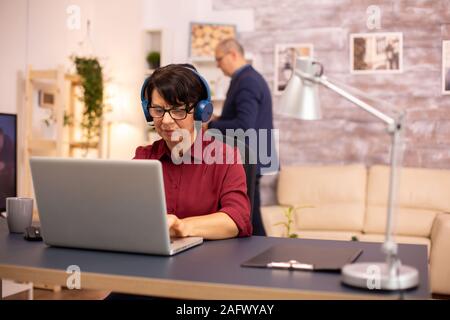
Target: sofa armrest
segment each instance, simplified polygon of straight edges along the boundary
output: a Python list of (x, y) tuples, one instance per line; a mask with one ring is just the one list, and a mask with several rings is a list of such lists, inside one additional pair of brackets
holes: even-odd
[(431, 232), (431, 242), (430, 265), (430, 273), (431, 291), (434, 293), (450, 295), (450, 213), (441, 213), (435, 218)]
[(286, 236), (286, 228), (282, 225), (275, 225), (280, 222), (287, 222), (284, 212), (288, 207), (284, 206), (280, 206), (276, 205), (277, 206), (265, 206), (261, 207), (261, 215), (264, 228), (266, 232), (267, 236), (276, 237), (282, 237)]

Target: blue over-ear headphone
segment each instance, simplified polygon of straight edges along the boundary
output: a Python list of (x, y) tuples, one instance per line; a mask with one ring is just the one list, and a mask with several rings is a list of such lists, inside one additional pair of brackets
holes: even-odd
[[(211, 100), (210, 88), (206, 80), (195, 70), (191, 68), (183, 66), (185, 68), (193, 72), (200, 80), (207, 93), (207, 99), (199, 101), (194, 108), (194, 120), (199, 121), (206, 122), (210, 119), (213, 112), (213, 106)], [(145, 80), (141, 89), (141, 103), (144, 113), (146, 120), (149, 124), (152, 124), (153, 119), (149, 113), (148, 107), (149, 101), (145, 97), (145, 92), (147, 88), (148, 83), (151, 78), (151, 76)]]

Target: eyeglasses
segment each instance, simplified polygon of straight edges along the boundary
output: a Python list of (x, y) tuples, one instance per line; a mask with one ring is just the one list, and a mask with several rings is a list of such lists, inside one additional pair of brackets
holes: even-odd
[(154, 118), (163, 118), (166, 112), (168, 112), (170, 116), (173, 120), (181, 120), (185, 119), (192, 109), (192, 107), (186, 107), (188, 106), (180, 107), (173, 107), (169, 109), (166, 109), (160, 106), (150, 106), (149, 108), (148, 106), (149, 114)]

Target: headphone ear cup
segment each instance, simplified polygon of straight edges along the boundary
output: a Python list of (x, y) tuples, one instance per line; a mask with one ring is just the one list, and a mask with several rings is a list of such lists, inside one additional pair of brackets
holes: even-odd
[(153, 120), (149, 113), (148, 108), (149, 101), (146, 99), (145, 94), (146, 89), (149, 81), (150, 81), (151, 76), (147, 78), (146, 79), (141, 88), (141, 95), (140, 93), (141, 101), (141, 105), (143, 109), (144, 115), (147, 122), (148, 123), (152, 122)]
[(141, 101), (141, 103), (145, 117), (147, 122), (149, 122), (153, 121), (153, 119), (150, 115), (148, 109), (148, 101), (144, 99), (144, 100)]
[(213, 106), (211, 102), (207, 100), (203, 100), (199, 101), (194, 110), (194, 120), (199, 121), (205, 122), (209, 121), (212, 115), (213, 111)]

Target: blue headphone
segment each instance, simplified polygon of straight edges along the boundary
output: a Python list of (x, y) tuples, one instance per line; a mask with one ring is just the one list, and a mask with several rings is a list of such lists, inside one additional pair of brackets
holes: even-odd
[[(195, 73), (200, 80), (207, 93), (207, 100), (202, 100), (197, 103), (194, 108), (194, 120), (199, 121), (206, 122), (210, 119), (213, 112), (213, 106), (211, 100), (211, 95), (209, 86), (206, 80), (195, 70), (191, 68), (182, 66), (185, 68)], [(145, 92), (147, 88), (148, 83), (151, 78), (151, 76), (145, 80), (141, 89), (141, 103), (146, 120), (150, 124), (152, 124), (153, 119), (149, 113), (148, 107), (149, 101), (145, 97)]]

